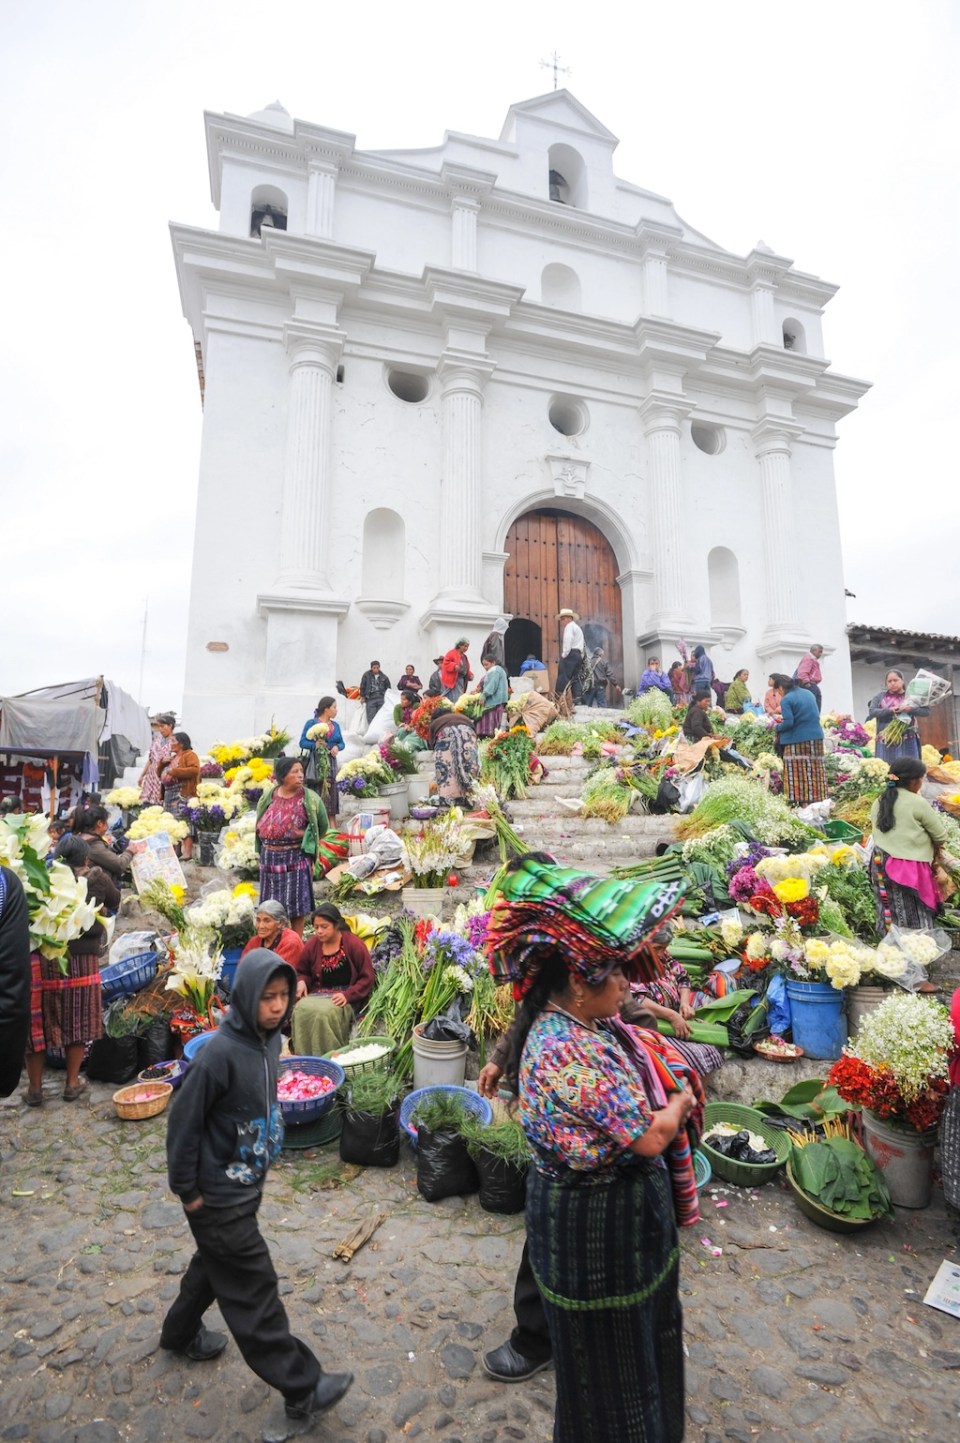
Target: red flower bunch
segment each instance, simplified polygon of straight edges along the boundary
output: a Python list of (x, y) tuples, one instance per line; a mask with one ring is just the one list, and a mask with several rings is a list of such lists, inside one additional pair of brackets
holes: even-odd
[(796, 921), (801, 927), (815, 925), (819, 919), (819, 905), (815, 896), (810, 895), (806, 897), (786, 904), (785, 909), (788, 915)]
[(772, 890), (764, 886), (750, 897), (747, 904), (755, 912), (775, 918), (782, 916), (784, 910), (783, 905)]
[(866, 1108), (881, 1118), (908, 1123), (919, 1131), (925, 1131), (935, 1126), (939, 1120), (949, 1088), (948, 1079), (932, 1078), (925, 1092), (909, 1103), (905, 1102), (892, 1072), (885, 1068), (874, 1068), (855, 1057), (844, 1054), (832, 1067), (828, 1075), (827, 1083), (833, 1085), (844, 1100)]
[(408, 723), (424, 741), (429, 742), (430, 738), (430, 723), (434, 713), (443, 698), (439, 697), (425, 697), (421, 703), (413, 712)]
[(414, 930), (414, 942), (418, 952), (422, 951), (431, 932), (435, 930), (432, 918), (421, 918), (415, 923)]

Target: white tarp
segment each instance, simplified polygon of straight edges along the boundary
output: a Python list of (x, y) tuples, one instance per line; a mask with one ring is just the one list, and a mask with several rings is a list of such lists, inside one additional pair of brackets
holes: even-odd
[[(96, 677), (36, 690), (16, 696), (0, 698), (0, 747), (23, 749), (37, 748), (56, 751), (84, 751), (96, 759), (101, 740), (105, 741), (114, 735), (124, 736), (139, 755), (149, 752), (151, 733), (147, 712), (129, 694), (111, 681)], [(99, 691), (106, 704), (106, 714), (96, 700)]]

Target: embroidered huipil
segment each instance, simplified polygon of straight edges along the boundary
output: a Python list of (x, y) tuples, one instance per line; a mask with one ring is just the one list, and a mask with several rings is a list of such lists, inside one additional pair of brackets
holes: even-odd
[(301, 838), (296, 834), (305, 832), (308, 820), (302, 792), (289, 798), (275, 794), (272, 800), (258, 822), (256, 829), (261, 842), (276, 846), (291, 845), (300, 845)]
[(579, 1174), (576, 1183), (599, 1183), (613, 1181), (619, 1163), (634, 1161), (628, 1145), (644, 1132), (653, 1118), (643, 1084), (614, 1039), (601, 1028), (596, 1032), (559, 1012), (544, 1011), (533, 1024), (524, 1047), (519, 1077), (520, 1119), (533, 1151), (535, 1167), (549, 1179), (570, 1181), (570, 1173)]

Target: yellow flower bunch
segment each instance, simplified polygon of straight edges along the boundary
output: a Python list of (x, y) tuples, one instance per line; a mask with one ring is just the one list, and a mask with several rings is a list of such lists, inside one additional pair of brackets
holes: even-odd
[(658, 729), (653, 732), (653, 740), (659, 740), (673, 736), (678, 732), (678, 726), (674, 724), (664, 729)]
[(855, 865), (859, 865), (857, 856), (853, 848), (843, 844), (835, 848), (830, 859), (831, 865), (841, 867)]
[[(258, 897), (259, 893), (259, 887), (254, 883), (247, 881), (236, 884), (232, 891), (232, 897), (248, 896), (252, 898)], [(235, 836), (235, 832), (228, 835)]]
[(210, 756), (225, 770), (242, 764), (249, 758), (249, 749), (241, 744), (237, 743), (231, 744), (222, 744), (218, 743), (210, 748)]
[(808, 896), (810, 888), (807, 880), (797, 877), (788, 877), (782, 881), (774, 884), (773, 890), (780, 901), (786, 904), (796, 902)]
[(254, 757), (245, 764), (228, 769), (225, 773), (224, 779), (233, 791), (241, 790), (246, 787), (262, 787), (273, 780), (273, 762), (267, 759)]

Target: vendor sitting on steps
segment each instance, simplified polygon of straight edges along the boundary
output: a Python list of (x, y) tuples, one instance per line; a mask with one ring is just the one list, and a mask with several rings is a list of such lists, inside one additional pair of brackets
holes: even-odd
[(721, 760), (736, 764), (747, 770), (752, 770), (752, 764), (738, 752), (729, 747), (727, 738), (715, 736), (709, 714), (712, 707), (712, 698), (709, 691), (700, 690), (688, 707), (682, 726), (682, 736), (676, 746), (675, 761), (678, 770), (684, 773), (693, 772), (700, 767), (711, 748), (717, 748)]
[(334, 904), (324, 903), (314, 907), (313, 920), (314, 934), (303, 943), (302, 957), (297, 964), (297, 1001), (292, 1018), (292, 1041), (294, 1053), (301, 1056), (322, 1056), (347, 1042), (355, 1019), (370, 998), (375, 982), (371, 957), (366, 945), (353, 934), (348, 923)]

